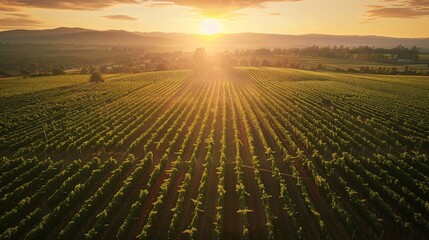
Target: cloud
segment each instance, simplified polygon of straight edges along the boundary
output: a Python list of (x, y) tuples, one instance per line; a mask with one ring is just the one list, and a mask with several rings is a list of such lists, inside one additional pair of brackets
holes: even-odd
[[(0, 11), (17, 11), (24, 8), (32, 7), (36, 8), (55, 9), (82, 10), (95, 10), (125, 4), (136, 4), (145, 3), (145, 7), (168, 7), (174, 5), (186, 6), (193, 7), (202, 11), (206, 15), (222, 15), (222, 14), (237, 10), (250, 7), (262, 7), (266, 4), (272, 2), (297, 2), (303, 0), (103, 0), (26, 0), (0, 0)], [(412, 1), (420, 1), (418, 0), (409, 0)]]
[(2, 5), (0, 0), (0, 11), (9, 12), (14, 12), (19, 11), (19, 9), (14, 7), (11, 7), (6, 5)]
[(274, 12), (269, 14), (272, 16), (280, 16), (283, 14), (276, 12)]
[(429, 9), (415, 9), (403, 7), (395, 7), (373, 6), (369, 6), (370, 8), (367, 12), (369, 15), (369, 19), (386, 18), (415, 18), (424, 16), (429, 15)]
[(28, 27), (38, 26), (43, 24), (43, 22), (36, 19), (33, 19), (29, 17), (8, 17), (4, 18), (0, 18), (0, 29), (6, 29), (23, 27), (29, 28)]
[(0, 0), (0, 6), (6, 6), (9, 8), (18, 8), (31, 7), (53, 9), (60, 9), (83, 10), (93, 10), (105, 8), (121, 4), (136, 4), (140, 2), (136, 0), (108, 0), (104, 1), (96, 0), (60, 0), (56, 1), (50, 0)]
[(155, 8), (160, 8), (174, 6), (174, 3), (168, 2), (151, 2), (148, 4), (144, 6), (148, 7)]
[(424, 6), (428, 7), (429, 5), (429, 0), (410, 0), (406, 1), (413, 5), (416, 6)]
[(104, 16), (102, 17), (107, 18), (112, 20), (116, 20), (131, 21), (135, 21), (139, 19), (137, 18), (126, 15), (106, 15), (108, 16)]
[(264, 4), (272, 2), (297, 2), (302, 0), (212, 0), (214, 1), (206, 0), (152, 0), (151, 3), (153, 4), (157, 2), (168, 3), (173, 3), (177, 5), (194, 7), (201, 10), (203, 14), (208, 15), (222, 15), (225, 13), (233, 11), (250, 7), (263, 7)]
[(417, 18), (427, 16), (429, 16), (429, 0), (381, 0), (383, 4), (377, 5), (368, 5), (366, 13), (367, 13), (367, 20), (372, 20), (380, 18)]
[(6, 14), (12, 16), (16, 17), (25, 18), (29, 18), (30, 16), (26, 14), (12, 13), (10, 13)]

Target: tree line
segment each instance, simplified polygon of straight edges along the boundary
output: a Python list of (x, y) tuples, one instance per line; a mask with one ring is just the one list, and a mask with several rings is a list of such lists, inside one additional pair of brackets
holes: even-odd
[(418, 61), (419, 59), (420, 48), (416, 46), (409, 48), (402, 45), (399, 45), (393, 48), (379, 48), (367, 46), (350, 47), (338, 46), (329, 46), (323, 47), (314, 45), (314, 46), (302, 48), (296, 48), (284, 49), (276, 48), (272, 50), (264, 48), (255, 50), (254, 55), (286, 55), (304, 57), (320, 57), (333, 58), (356, 59), (364, 61), (393, 62), (400, 60), (405, 60)]
[(388, 67), (378, 66), (370, 67), (365, 65), (354, 68), (333, 69), (325, 66), (313, 65), (304, 59), (299, 60), (292, 60), (295, 58), (318, 57), (322, 58), (358, 60), (364, 62), (368, 61), (399, 65), (416, 63), (419, 59), (420, 48), (414, 46), (410, 48), (400, 45), (391, 49), (365, 46), (354, 47), (334, 46), (321, 47), (317, 46), (284, 49), (278, 48), (270, 49), (266, 48), (229, 51), (207, 54), (203, 48), (188, 52), (181, 51), (157, 53), (152, 53), (128, 49), (106, 49), (88, 50), (82, 49), (70, 50), (63, 52), (59, 49), (50, 51), (56, 53), (52, 56), (46, 53), (31, 57), (27, 51), (0, 54), (0, 77), (23, 76), (32, 77), (67, 74), (91, 74), (96, 71), (104, 74), (109, 73), (137, 73), (151, 71), (159, 71), (197, 68), (203, 71), (208, 68), (217, 67), (229, 69), (235, 66), (254, 66), (281, 67), (312, 70), (323, 70), (357, 72), (384, 74), (409, 74), (424, 75), (428, 72), (417, 71), (411, 67), (392, 66)]

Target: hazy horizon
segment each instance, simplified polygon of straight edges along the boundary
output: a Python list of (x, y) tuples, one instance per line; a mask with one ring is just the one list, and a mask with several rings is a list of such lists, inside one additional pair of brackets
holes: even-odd
[[(223, 32), (217, 33), (214, 35), (207, 36), (209, 37), (213, 37), (225, 35), (253, 34), (268, 35), (278, 35), (283, 36), (281, 35), (292, 36), (303, 36), (307, 35), (309, 36), (313, 35), (328, 36), (336, 36), (343, 37), (341, 36), (356, 37), (379, 37), (407, 39), (428, 39), (429, 35), (421, 37), (404, 37), (388, 36), (377, 34), (332, 34), (318, 33), (312, 32), (299, 34), (279, 33), (274, 33), (254, 32), (248, 31), (250, 32)], [(66, 27), (62, 26), (57, 26), (59, 27), (34, 29), (28, 28), (4, 29), (0, 29), (0, 32), (17, 31), (41, 31), (63, 29), (82, 29), (101, 32), (106, 31), (123, 31), (131, 33), (145, 33), (149, 34), (153, 33), (172, 34), (177, 34), (192, 35), (196, 36), (207, 37), (204, 33), (192, 33), (169, 31), (130, 31), (122, 29), (113, 29), (115, 28), (107, 29), (98, 29), (90, 28), (75, 26), (70, 26)]]
[(98, 30), (123, 30), (133, 32), (156, 32), (198, 34), (208, 35), (236, 33), (254, 33), (295, 35), (310, 34), (371, 36), (379, 36), (404, 38), (422, 38), (429, 37), (429, 32), (425, 30), (429, 19), (429, 2), (425, 0), (366, 0), (357, 2), (330, 0), (321, 2), (316, 0), (276, 0), (272, 1), (256, 0), (239, 2), (231, 1), (216, 2), (210, 1), (175, 0), (159, 1), (114, 0), (104, 2), (73, 0), (62, 0), (53, 2), (37, 1), (12, 0), (8, 1), (0, 0), (0, 31), (20, 29), (32, 30), (47, 29), (62, 27), (77, 27)]

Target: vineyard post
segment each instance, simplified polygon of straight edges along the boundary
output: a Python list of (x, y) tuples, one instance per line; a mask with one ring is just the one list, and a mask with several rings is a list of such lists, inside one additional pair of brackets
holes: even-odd
[(417, 150), (416, 154), (417, 156), (423, 143), (423, 140), (421, 140), (419, 146)]
[(411, 240), (414, 233), (414, 229), (412, 229), (411, 233), (408, 239)]
[(46, 141), (47, 142), (48, 142), (48, 138), (46, 133), (46, 129), (43, 130), (43, 131)]
[(380, 236), (379, 240), (381, 240), (384, 234), (384, 229), (383, 229)]

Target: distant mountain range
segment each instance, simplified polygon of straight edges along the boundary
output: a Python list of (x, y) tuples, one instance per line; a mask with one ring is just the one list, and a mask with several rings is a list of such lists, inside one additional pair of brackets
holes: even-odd
[(65, 28), (61, 28), (42, 30), (12, 30), (0, 32), (0, 42), (7, 43), (50, 43), (94, 45), (126, 45), (141, 46), (174, 49), (192, 49), (198, 47), (205, 47), (209, 49), (226, 49), (265, 48), (272, 48), (276, 47), (281, 48), (302, 47), (315, 45), (320, 46), (338, 46), (343, 45), (347, 47), (360, 46), (369, 46), (390, 48), (401, 44), (408, 47), (417, 46), (425, 50), (429, 50), (429, 38), (397, 38), (377, 36), (355, 36), (314, 34), (296, 35), (272, 34), (248, 33), (222, 34), (210, 37), (193, 34), (173, 33), (151, 32), (146, 33), (142, 32), (131, 32), (120, 30), (99, 31), (95, 30), (80, 28)]

